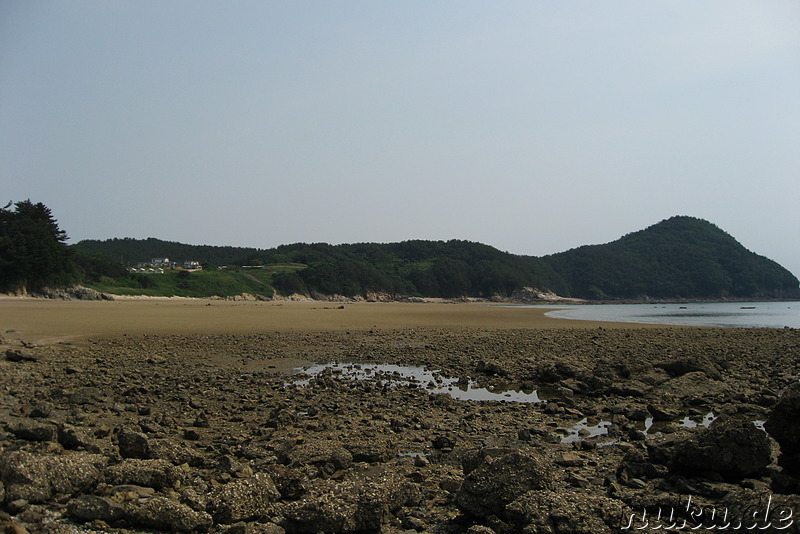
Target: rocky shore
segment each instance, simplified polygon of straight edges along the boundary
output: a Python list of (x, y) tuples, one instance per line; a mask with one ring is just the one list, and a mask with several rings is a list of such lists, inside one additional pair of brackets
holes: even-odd
[[(319, 332), (280, 332), (249, 335), (150, 335), (37, 347), (5, 333), (8, 349), (0, 365), (0, 497), (3, 527), (10, 532), (110, 532), (193, 531), (237, 534), (297, 532), (594, 533), (652, 529), (743, 530), (752, 525), (764, 532), (800, 532), (800, 331), (763, 329), (620, 328), (512, 330), (406, 328)], [(399, 382), (397, 374), (376, 372), (358, 381), (333, 368), (311, 375), (291, 370), (331, 361), (423, 366), (440, 372), (431, 382)], [(497, 400), (461, 400), (431, 390), (446, 377), (459, 379), (456, 388), (474, 384), (495, 393)], [(541, 402), (508, 402), (504, 390), (536, 390)]]

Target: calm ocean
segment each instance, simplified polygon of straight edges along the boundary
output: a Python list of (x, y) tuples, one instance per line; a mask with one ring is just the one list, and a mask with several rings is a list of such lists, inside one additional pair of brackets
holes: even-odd
[(555, 318), (582, 320), (624, 322), (675, 325), (728, 327), (745, 327), (800, 328), (800, 302), (726, 302), (720, 303), (649, 304), (569, 305), (565, 306), (545, 305), (529, 306), (537, 308), (557, 308), (545, 315)]

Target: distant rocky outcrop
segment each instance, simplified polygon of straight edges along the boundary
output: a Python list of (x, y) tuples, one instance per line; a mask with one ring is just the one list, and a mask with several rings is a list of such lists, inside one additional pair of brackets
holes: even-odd
[(45, 288), (40, 291), (31, 293), (30, 296), (34, 297), (61, 300), (85, 300), (89, 301), (110, 300), (114, 300), (113, 296), (108, 294), (99, 292), (93, 289), (81, 286), (74, 286), (74, 287), (54, 289)]
[(523, 287), (513, 291), (511, 295), (510, 300), (514, 302), (529, 303), (555, 302), (570, 300), (562, 297), (551, 291), (530, 287)]
[(222, 300), (240, 302), (270, 301), (273, 300), (273, 297), (267, 297), (263, 295), (247, 293), (246, 292), (240, 294), (231, 296), (223, 297), (214, 297), (213, 300)]

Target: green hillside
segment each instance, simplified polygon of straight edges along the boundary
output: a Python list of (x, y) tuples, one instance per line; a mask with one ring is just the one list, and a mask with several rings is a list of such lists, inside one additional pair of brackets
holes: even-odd
[(707, 221), (687, 216), (676, 216), (643, 230), (629, 234), (612, 243), (581, 247), (542, 258), (567, 282), (572, 296), (590, 298), (795, 298), (798, 294), (798, 278), (775, 262), (748, 250), (731, 236)]
[(274, 292), (268, 281), (249, 276), (242, 272), (209, 270), (205, 271), (168, 270), (161, 274), (132, 274), (115, 278), (103, 277), (94, 281), (88, 281), (87, 285), (101, 292), (119, 295), (176, 296), (190, 297), (233, 296), (246, 293), (271, 297)]
[[(526, 286), (566, 288), (547, 264), (537, 259), (513, 255), (482, 244), (459, 240), (443, 241), (409, 241), (387, 244), (372, 243), (331, 245), (323, 243), (282, 245), (273, 249), (242, 249), (230, 247), (195, 247), (150, 238), (145, 240), (119, 239), (104, 241), (82, 241), (73, 246), (76, 251), (91, 257), (129, 258), (130, 266), (159, 256), (179, 261), (192, 260), (227, 266), (227, 272), (235, 272), (245, 266), (260, 266), (264, 268), (245, 270), (249, 277), (257, 276), (283, 294), (312, 292), (353, 296), (376, 292), (398, 295), (442, 297), (509, 295), (514, 289)], [(99, 287), (95, 289), (113, 292), (112, 286)]]
[[(732, 237), (711, 223), (697, 218), (681, 216), (669, 219), (608, 244), (587, 246), (540, 258), (514, 255), (483, 244), (460, 240), (442, 241), (417, 240), (386, 244), (368, 243), (333, 245), (323, 243), (283, 245), (272, 249), (196, 246), (157, 240), (116, 239), (105, 241), (82, 241), (73, 246), (75, 250), (94, 257), (121, 258), (132, 264), (156, 257), (169, 257), (175, 261), (196, 260), (207, 264), (229, 266), (225, 275), (220, 274), (216, 290), (212, 275), (202, 284), (197, 276), (193, 296), (208, 290), (227, 295), (239, 287), (228, 279), (231, 275), (250, 288), (242, 291), (266, 294), (273, 288), (283, 294), (297, 293), (353, 296), (376, 292), (398, 295), (443, 297), (511, 295), (514, 290), (523, 287), (535, 287), (567, 296), (591, 299), (694, 298), (796, 298), (800, 296), (800, 283), (794, 275), (773, 261), (747, 250)], [(264, 268), (242, 271), (241, 266), (257, 266)], [(251, 286), (256, 280), (270, 288)], [(107, 291), (114, 292), (112, 285), (105, 285)]]

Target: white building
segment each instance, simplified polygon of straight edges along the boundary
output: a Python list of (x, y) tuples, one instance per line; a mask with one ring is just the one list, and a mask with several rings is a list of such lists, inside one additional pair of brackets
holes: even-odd
[(175, 267), (177, 263), (169, 261), (169, 258), (153, 258), (150, 263), (154, 267), (159, 267), (168, 268)]

